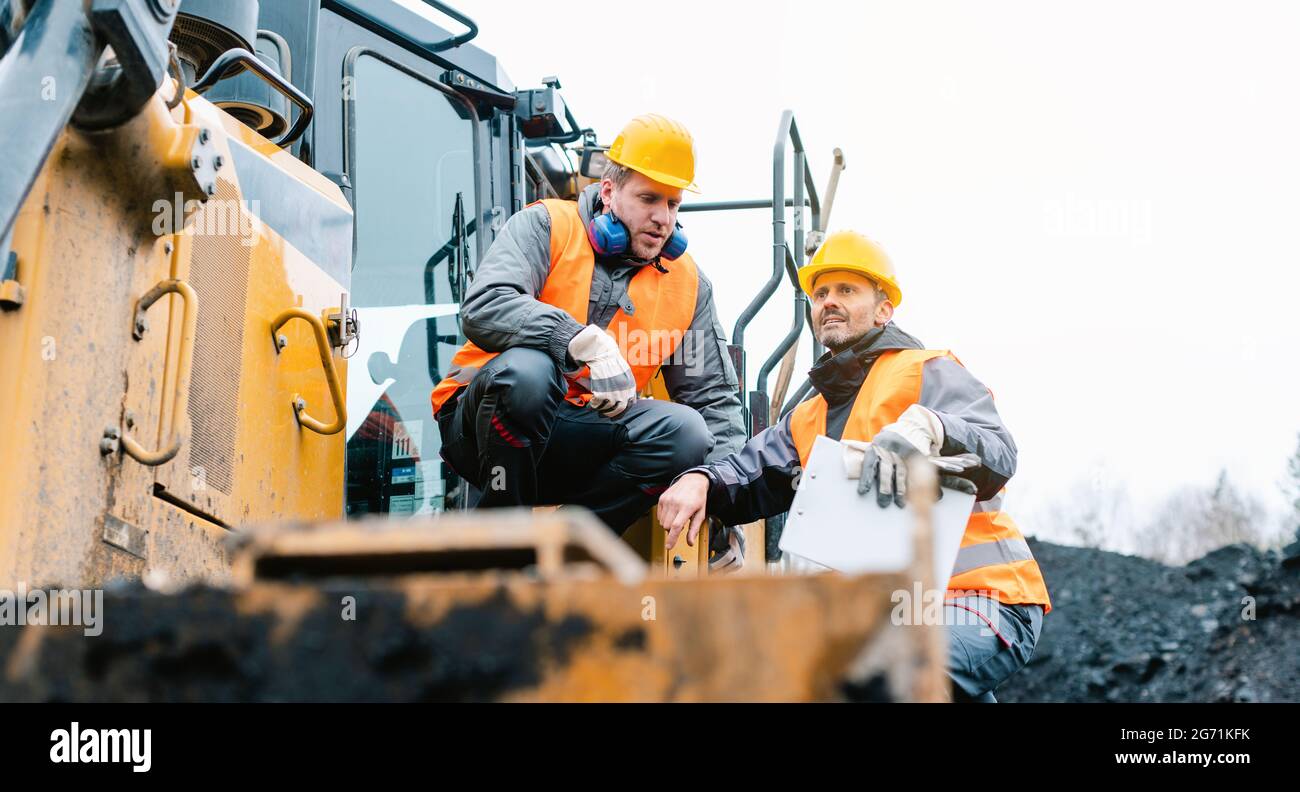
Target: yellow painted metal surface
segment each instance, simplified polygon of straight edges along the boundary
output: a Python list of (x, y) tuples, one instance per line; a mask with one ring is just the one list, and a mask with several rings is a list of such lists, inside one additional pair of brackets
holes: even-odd
[[(243, 197), (226, 136), (234, 135), (273, 164), (283, 178), (301, 180), (343, 208), (348, 206), (335, 185), (193, 94), (170, 114), (158, 95), (140, 116), (113, 132), (90, 137), (69, 129), (57, 143), (16, 222), (13, 242), (25, 304), (0, 313), (0, 585), (95, 584), (116, 576), (223, 579), (229, 574), (222, 540), (229, 531), (250, 520), (334, 518), (342, 514), (344, 433), (322, 436), (299, 425), (292, 399), (300, 393), (315, 417), (332, 422), (333, 401), (310, 324), (294, 321), (281, 329), (288, 346), (278, 352), (269, 327), (284, 310), (297, 308), (322, 317), (337, 310), (344, 287), (254, 216)], [(151, 288), (170, 279), (189, 285), (197, 298), (198, 322), (188, 409), (175, 417), (182, 441), (175, 458), (153, 468), (116, 449), (101, 455), (106, 430), (130, 435), (147, 451), (167, 446), (182, 353), (183, 300), (174, 293), (162, 297), (147, 311), (145, 332), (134, 339), (136, 304)], [(158, 224), (173, 205), (205, 197), (192, 182), (187, 151), (203, 128), (228, 165), (217, 173), (216, 194), (196, 211), (183, 209), (188, 234)], [(234, 229), (206, 222), (215, 211), (233, 212)], [(346, 377), (346, 360), (330, 350), (339, 377)]]
[(666, 549), (666, 532), (658, 520), (654, 508), (626, 530), (622, 538), (648, 565), (652, 574), (673, 579), (686, 579), (707, 575), (708, 565), (707, 526), (702, 527), (701, 533), (705, 540), (692, 547), (687, 544), (685, 534), (680, 537), (676, 547), (669, 553)]
[[(666, 547), (666, 532), (658, 520), (656, 510), (652, 510), (625, 531), (624, 539), (650, 566), (654, 572), (676, 580), (708, 574), (708, 524), (701, 527), (702, 540), (694, 547), (687, 544), (685, 533), (681, 536), (670, 554)], [(750, 575), (766, 573), (764, 534), (764, 522), (760, 520), (743, 526), (746, 538), (745, 565), (739, 573)], [(660, 371), (647, 384), (639, 396), (667, 401), (671, 400)]]

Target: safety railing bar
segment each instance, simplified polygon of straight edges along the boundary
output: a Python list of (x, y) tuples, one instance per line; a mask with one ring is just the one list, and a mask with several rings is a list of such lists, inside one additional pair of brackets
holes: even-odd
[[(803, 146), (792, 111), (787, 110), (782, 113), (776, 142), (773, 148), (773, 198), (770, 203), (773, 213), (773, 266), (772, 273), (759, 292), (740, 314), (733, 329), (731, 344), (743, 348), (745, 330), (779, 287), (785, 256), (789, 254), (784, 228), (786, 144), (792, 143), (796, 152), (803, 153)], [(805, 160), (802, 176), (807, 200), (815, 223), (820, 221), (820, 201)], [(742, 375), (741, 390), (743, 394), (744, 384)]]
[[(778, 128), (778, 137), (773, 149), (773, 260), (772, 273), (756, 295), (738, 317), (732, 333), (732, 344), (744, 350), (744, 330), (779, 286), (784, 259), (782, 251), (785, 243), (784, 224), (784, 186), (785, 146), (793, 120), (793, 111), (784, 110)], [(740, 391), (743, 397), (745, 386), (744, 372), (738, 372), (740, 381)]]
[(439, 52), (457, 47), (476, 38), (479, 32), (478, 26), (473, 19), (444, 3), (434, 0), (424, 0), (425, 4), (439, 11), (467, 28), (466, 32), (452, 36), (442, 41), (429, 45), (430, 51)]
[[(438, 41), (423, 41), (394, 30), (394, 24), (371, 11), (366, 4), (353, 0), (329, 0), (329, 5), (339, 7), (357, 17), (363, 24), (379, 31), (387, 31), (390, 35), (396, 33), (404, 40), (430, 53), (439, 53), (465, 44), (477, 37), (479, 30), (477, 23), (466, 15), (437, 0), (422, 0), (425, 4), (449, 17), (467, 28), (465, 33), (451, 35)], [(391, 9), (385, 9), (379, 3), (382, 13), (392, 13)], [(392, 4), (394, 10), (404, 10), (399, 6)], [(413, 9), (403, 9), (417, 14)]]
[[(741, 201), (706, 204), (695, 210), (743, 208), (759, 208), (765, 202), (772, 211), (772, 271), (755, 296), (737, 318), (732, 335), (731, 346), (738, 350), (738, 392), (751, 417), (757, 408), (750, 400), (767, 397), (767, 379), (772, 370), (797, 342), (806, 319), (811, 328), (806, 298), (797, 284), (797, 273), (805, 257), (806, 219), (811, 221), (811, 229), (815, 231), (821, 227), (821, 202), (807, 159), (807, 154), (792, 111), (787, 110), (782, 113), (773, 150), (773, 196), (771, 202)], [(746, 355), (744, 341), (746, 329), (779, 288), (783, 268), (794, 282), (795, 314), (789, 331), (776, 350), (763, 364), (756, 380), (756, 391), (747, 393)], [(793, 151), (793, 197), (786, 198), (786, 147)], [(785, 231), (787, 205), (795, 208), (794, 252)], [(806, 206), (811, 217), (804, 216)]]
[[(687, 212), (722, 211), (760, 209), (771, 209), (773, 201), (769, 199), (747, 199), (701, 202), (695, 202), (679, 205), (678, 213)], [(792, 198), (786, 198), (785, 207), (792, 207), (796, 204)], [(809, 201), (805, 200), (805, 206), (810, 206)]]
[[(821, 212), (821, 205), (819, 195), (811, 171), (805, 164), (803, 175), (803, 180), (806, 188), (813, 217), (813, 228), (817, 228)], [(806, 161), (806, 151), (798, 131), (797, 125), (792, 118), (790, 135), (796, 151), (803, 153)]]
[(797, 284), (798, 277), (795, 263), (787, 247), (785, 265), (786, 272), (796, 288), (795, 303), (795, 315), (791, 328), (759, 370), (755, 385), (755, 391), (767, 393), (767, 379), (771, 372), (779, 363), (786, 353), (798, 340), (803, 330), (806, 313), (804, 308), (806, 301), (805, 296)]

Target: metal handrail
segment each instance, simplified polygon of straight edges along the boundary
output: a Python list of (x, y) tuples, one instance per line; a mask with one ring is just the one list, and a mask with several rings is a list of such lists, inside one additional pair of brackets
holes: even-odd
[[(786, 110), (782, 114), (773, 151), (773, 196), (771, 201), (772, 215), (773, 265), (771, 274), (758, 293), (737, 319), (732, 336), (732, 346), (740, 350), (738, 372), (739, 394), (749, 416), (749, 434), (767, 424), (766, 379), (771, 370), (797, 340), (804, 321), (804, 296), (797, 286), (797, 270), (803, 265), (804, 253), (803, 206), (809, 207), (813, 228), (819, 228), (821, 223), (821, 203), (807, 161), (807, 155), (792, 111)], [(795, 316), (790, 331), (760, 371), (755, 390), (746, 395), (745, 388), (747, 380), (745, 368), (744, 337), (746, 329), (779, 287), (783, 270), (787, 271), (795, 283)], [(795, 226), (795, 250), (791, 252), (785, 231), (786, 183), (786, 149), (788, 145), (794, 152), (794, 181), (793, 198)]]
[[(740, 200), (704, 201), (685, 203), (679, 206), (678, 212), (720, 211), (758, 209), (770, 209), (773, 203), (772, 199), (744, 199)], [(793, 198), (786, 198), (785, 207), (792, 207), (796, 205)], [(805, 200), (804, 206), (810, 205), (809, 201)]]
[[(773, 221), (773, 265), (772, 274), (756, 296), (738, 318), (733, 330), (731, 343), (742, 348), (745, 330), (779, 286), (784, 265), (786, 249), (784, 209), (785, 205), (785, 149), (788, 143), (793, 143), (796, 151), (803, 152), (803, 146), (792, 111), (786, 110), (782, 114), (773, 156), (773, 197), (772, 201)], [(820, 222), (820, 204), (816, 188), (804, 161), (803, 181), (807, 187), (809, 200), (815, 225)], [(740, 382), (743, 396), (744, 378), (741, 372)]]
[(155, 451), (146, 450), (129, 432), (130, 424), (122, 434), (121, 444), (124, 451), (142, 465), (155, 466), (163, 464), (174, 458), (179, 451), (185, 439), (183, 428), (188, 415), (188, 401), (197, 324), (198, 298), (193, 288), (183, 280), (167, 279), (158, 283), (141, 297), (135, 311), (133, 336), (140, 341), (147, 329), (145, 314), (165, 294), (176, 293), (182, 297), (184, 307), (179, 352), (178, 368), (171, 410), (162, 407), (162, 415), (170, 414), (169, 443)]
[(442, 41), (430, 45), (429, 49), (434, 52), (439, 52), (457, 47), (476, 38), (479, 32), (477, 24), (468, 16), (437, 0), (424, 0), (425, 4), (439, 11), (467, 28), (466, 32), (458, 35), (454, 35)]
[(294, 394), (292, 405), (297, 419), (300, 425), (310, 430), (323, 435), (331, 435), (342, 431), (346, 422), (346, 409), (338, 376), (332, 358), (332, 350), (324, 324), (321, 318), (302, 308), (295, 307), (284, 310), (271, 325), (271, 336), (278, 354), (282, 346), (278, 331), (289, 321), (296, 318), (304, 320), (311, 325), (317, 348), (325, 374), (336, 417), (332, 423), (325, 424), (306, 413), (307, 404), (300, 394)]
[(242, 65), (272, 88), (280, 93), (300, 109), (293, 126), (274, 142), (279, 148), (286, 148), (299, 139), (311, 122), (314, 112), (314, 105), (310, 98), (255, 55), (244, 48), (233, 48), (221, 54), (208, 70), (191, 86), (192, 90), (201, 94), (220, 81), (233, 66)]
[(806, 311), (806, 296), (800, 287), (798, 281), (797, 267), (787, 248), (786, 253), (786, 271), (795, 290), (794, 317), (791, 328), (759, 370), (754, 389), (761, 393), (767, 393), (767, 379), (771, 372), (784, 357), (790, 348), (796, 343), (803, 330)]
[[(468, 28), (466, 32), (433, 42), (421, 41), (405, 36), (406, 40), (430, 53), (439, 53), (465, 44), (477, 37), (479, 30), (477, 23), (465, 14), (438, 0), (422, 0), (426, 4)], [(331, 4), (343, 7), (376, 28), (399, 33), (394, 26), (371, 10), (353, 0), (331, 0)], [(402, 8), (394, 4), (383, 4), (392, 8), (380, 6), (379, 13), (391, 13), (393, 9)]]

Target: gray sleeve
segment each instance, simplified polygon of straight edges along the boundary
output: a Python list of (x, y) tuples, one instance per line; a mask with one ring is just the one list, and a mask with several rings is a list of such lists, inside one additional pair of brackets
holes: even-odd
[(920, 404), (934, 412), (942, 422), (945, 436), (941, 454), (946, 456), (970, 452), (979, 456), (982, 465), (971, 474), (963, 474), (977, 485), (977, 500), (987, 500), (995, 496), (1016, 472), (1017, 449), (1011, 435), (998, 414), (990, 390), (959, 363), (947, 356), (929, 359), (924, 365)]
[(791, 413), (787, 413), (777, 424), (764, 430), (746, 443), (739, 451), (687, 472), (701, 472), (709, 476), (708, 512), (728, 525), (739, 525), (786, 512), (792, 503), (801, 467), (797, 449), (790, 430)]
[(699, 279), (695, 314), (678, 350), (662, 368), (666, 387), (673, 400), (691, 407), (702, 413), (715, 444), (705, 460), (712, 461), (736, 452), (744, 446), (746, 438), (735, 370), (726, 348), (726, 336), (716, 315), (711, 282), (698, 267)]
[(544, 206), (534, 205), (514, 214), (505, 224), (477, 268), (461, 307), (462, 328), (467, 338), (486, 351), (497, 352), (516, 346), (535, 348), (546, 352), (565, 370), (568, 343), (584, 327), (562, 309), (537, 300), (550, 272), (550, 216)]

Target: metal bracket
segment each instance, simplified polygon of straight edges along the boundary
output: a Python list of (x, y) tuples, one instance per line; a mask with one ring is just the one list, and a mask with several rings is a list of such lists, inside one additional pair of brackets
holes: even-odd
[(117, 426), (107, 426), (104, 431), (99, 446), (101, 454), (106, 456), (116, 453), (120, 447), (120, 439), (121, 435), (120, 430)]
[(551, 85), (543, 88), (517, 91), (514, 95), (516, 101), (514, 109), (519, 128), (525, 138), (536, 139), (562, 136), (564, 132), (563, 119), (567, 108), (557, 89)]
[(453, 69), (445, 72), (440, 76), (442, 82), (452, 88), (470, 97), (481, 101), (490, 106), (498, 107), (504, 110), (512, 110), (516, 108), (518, 100), (516, 96), (504, 93), (461, 71)]
[(349, 295), (345, 292), (341, 294), (339, 311), (326, 316), (327, 329), (332, 347), (342, 349), (359, 337), (359, 321), (356, 309), (349, 309)]
[[(517, 126), (525, 138), (527, 145), (533, 148), (555, 144), (566, 145), (581, 140), (588, 144), (595, 144), (594, 131), (579, 124), (559, 92), (559, 80), (554, 77), (547, 77), (543, 88), (517, 91), (514, 95), (517, 101), (514, 110)], [(564, 130), (565, 120), (569, 126), (569, 132)]]
[(148, 531), (124, 521), (110, 514), (106, 514), (104, 520), (102, 540), (106, 543), (142, 559), (147, 559), (147, 539)]
[(89, 15), (94, 29), (112, 48), (116, 63), (102, 61), (72, 119), (78, 127), (90, 130), (109, 129), (120, 125), (136, 115), (157, 90), (166, 75), (170, 57), (168, 39), (179, 4), (178, 0), (93, 0)]

